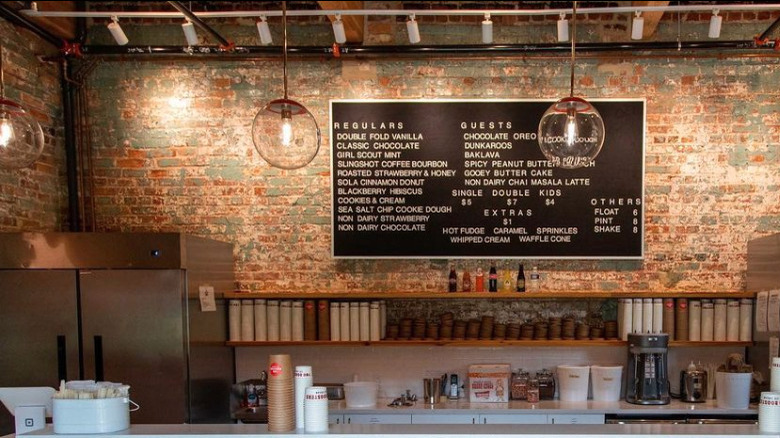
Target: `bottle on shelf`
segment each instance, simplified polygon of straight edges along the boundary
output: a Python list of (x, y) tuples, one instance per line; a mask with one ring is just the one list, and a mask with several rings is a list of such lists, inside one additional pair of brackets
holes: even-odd
[(511, 292), (514, 288), (513, 273), (508, 263), (504, 269), (503, 276), (503, 281), (502, 292)]
[(477, 292), (484, 292), (484, 275), (483, 271), (481, 267), (478, 267), (476, 273), (475, 282), (475, 286), (474, 290)]
[(526, 283), (523, 265), (524, 264), (520, 263), (516, 281), (516, 291), (519, 292), (525, 292), (526, 290)]
[(457, 280), (457, 275), (454, 264), (453, 266), (452, 264), (451, 267), (449, 275), (449, 284), (448, 288), (449, 292), (457, 292), (458, 281)]
[(471, 292), (472, 288), (471, 280), (469, 271), (466, 269), (463, 274), (462, 279), (462, 291), (465, 292)]
[(497, 292), (498, 290), (498, 276), (496, 268), (495, 263), (493, 263), (490, 268), (489, 275), (489, 292)]
[(529, 292), (536, 292), (540, 290), (540, 275), (536, 266), (533, 267), (526, 285)]

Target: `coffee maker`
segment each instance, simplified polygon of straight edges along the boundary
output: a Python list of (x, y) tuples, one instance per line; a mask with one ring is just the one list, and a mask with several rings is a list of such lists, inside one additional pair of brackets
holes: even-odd
[(634, 333), (628, 335), (628, 371), (626, 375), (626, 401), (633, 404), (652, 405), (660, 405), (669, 404), (670, 400), (667, 363), (668, 345), (668, 334), (660, 333), (646, 334)]

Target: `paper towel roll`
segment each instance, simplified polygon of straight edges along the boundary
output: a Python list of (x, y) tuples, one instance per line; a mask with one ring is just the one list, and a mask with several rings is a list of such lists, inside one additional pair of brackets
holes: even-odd
[[(304, 403), (306, 388), (313, 386), (312, 366), (295, 366), (294, 387), (295, 412), (296, 422), (296, 429), (304, 429)], [(303, 304), (301, 302), (301, 310)]]
[(369, 341), (379, 341), (381, 336), (380, 323), (380, 304), (378, 301), (370, 302), (369, 309), (369, 322), (370, 326), (369, 335)]
[(296, 300), (292, 302), (292, 332), (291, 339), (294, 341), (303, 341), (304, 339), (303, 333), (304, 329), (303, 316), (303, 300)]
[(740, 303), (738, 299), (729, 299), (727, 305), (727, 328), (726, 341), (739, 341), (740, 331)]
[(701, 322), (702, 314), (701, 301), (697, 299), (691, 299), (689, 302), (689, 320), (688, 329), (689, 341), (701, 341)]
[(739, 341), (752, 341), (753, 311), (753, 300), (749, 298), (743, 298), (740, 302), (740, 318)]
[(644, 298), (642, 305), (642, 333), (653, 333), (653, 298)]
[(633, 300), (632, 311), (633, 315), (632, 320), (632, 333), (642, 333), (643, 325), (642, 321), (643, 315), (643, 301), (640, 297)]
[(673, 298), (664, 298), (663, 301), (663, 315), (662, 332), (668, 334), (670, 340), (676, 340), (675, 325), (675, 303)]
[(714, 329), (713, 340), (722, 342), (727, 340), (727, 299), (716, 299), (714, 303)]
[(652, 306), (653, 317), (652, 321), (652, 333), (659, 333), (663, 332), (663, 298), (654, 298)]
[(292, 341), (292, 302), (289, 300), (282, 300), (279, 305), (279, 341)]
[(255, 335), (255, 341), (267, 341), (267, 319), (266, 299), (254, 299), (254, 313)]
[(349, 341), (351, 332), (350, 323), (350, 302), (341, 302), (340, 305), (340, 341)]
[(359, 308), (359, 323), (360, 327), (359, 334), (359, 341), (370, 341), (370, 308), (368, 302), (361, 302)]
[(279, 341), (279, 335), (280, 331), (279, 324), (279, 300), (268, 300), (266, 304), (267, 316), (267, 335), (268, 341)]
[(331, 341), (340, 341), (340, 314), (339, 303), (335, 302), (330, 302), (330, 325)]
[(251, 299), (241, 300), (241, 341), (254, 341), (254, 301)]
[(360, 302), (350, 302), (349, 314), (350, 316), (349, 322), (350, 334), (350, 341), (360, 341)]
[(633, 299), (629, 298), (624, 298), (626, 299), (622, 299), (623, 305), (623, 312), (621, 322), (621, 340), (627, 341), (629, 333), (632, 333), (633, 329)]
[(241, 300), (229, 300), (229, 341), (241, 341), (241, 319), (242, 307)]
[(714, 305), (711, 299), (702, 299), (701, 331), (701, 341), (714, 341)]

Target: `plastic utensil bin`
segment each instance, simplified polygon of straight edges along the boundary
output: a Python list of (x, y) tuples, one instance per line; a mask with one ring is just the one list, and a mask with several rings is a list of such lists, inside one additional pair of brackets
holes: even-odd
[(346, 407), (351, 408), (373, 407), (377, 404), (378, 384), (375, 382), (359, 381), (357, 382), (349, 382), (344, 384), (344, 388), (346, 401)]
[(105, 433), (123, 430), (129, 428), (129, 398), (123, 397), (101, 399), (53, 399), (53, 428), (55, 433), (73, 434), (78, 433)]

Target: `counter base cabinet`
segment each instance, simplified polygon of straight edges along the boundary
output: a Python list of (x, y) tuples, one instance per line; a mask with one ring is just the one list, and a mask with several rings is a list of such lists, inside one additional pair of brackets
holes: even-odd
[(472, 414), (412, 414), (412, 424), (478, 424), (479, 416)]
[(328, 417), (328, 424), (331, 425), (338, 424), (342, 424), (343, 422), (343, 415), (341, 414), (329, 414)]
[(548, 416), (545, 414), (484, 414), (479, 416), (479, 424), (548, 424)]
[(412, 414), (345, 414), (343, 418), (344, 424), (412, 424)]
[(605, 415), (601, 414), (582, 414), (576, 415), (556, 414), (548, 415), (548, 424), (605, 424)]

